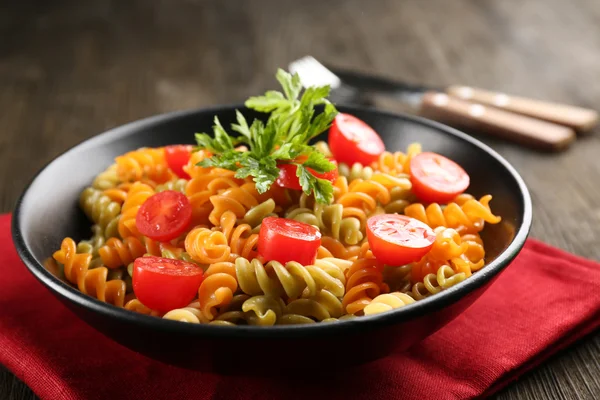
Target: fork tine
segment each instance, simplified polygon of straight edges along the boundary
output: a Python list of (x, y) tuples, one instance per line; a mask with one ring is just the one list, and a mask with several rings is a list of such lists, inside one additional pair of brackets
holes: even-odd
[(333, 90), (341, 86), (341, 81), (338, 77), (312, 56), (306, 56), (294, 61), (289, 64), (289, 69), (291, 73), (297, 73), (304, 87), (330, 85)]

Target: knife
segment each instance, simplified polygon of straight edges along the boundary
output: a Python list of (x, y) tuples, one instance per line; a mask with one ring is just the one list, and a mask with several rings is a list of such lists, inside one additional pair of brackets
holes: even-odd
[(464, 99), (443, 88), (435, 88), (399, 82), (337, 68), (328, 68), (309, 55), (291, 63), (289, 67), (290, 72), (299, 74), (304, 87), (327, 84), (332, 87), (332, 95), (344, 102), (350, 102), (373, 93), (391, 98), (417, 110), (420, 115), (459, 128), (476, 131), (480, 133), (497, 136), (540, 149), (555, 150), (565, 149), (576, 137), (573, 127), (562, 125), (516, 112), (487, 103)]

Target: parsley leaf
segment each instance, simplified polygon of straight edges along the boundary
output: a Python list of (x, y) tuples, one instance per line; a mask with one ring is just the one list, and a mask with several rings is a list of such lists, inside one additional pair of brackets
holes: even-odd
[(251, 97), (245, 102), (245, 106), (251, 109), (261, 112), (271, 112), (279, 108), (289, 107), (289, 102), (284, 97), (282, 93), (274, 91), (267, 91), (264, 96), (259, 96)]
[(236, 118), (238, 123), (236, 124), (231, 124), (231, 129), (243, 135), (247, 140), (251, 140), (251, 133), (246, 120), (239, 110), (236, 110)]
[(308, 139), (306, 140), (310, 140), (317, 136), (329, 128), (338, 112), (337, 111), (334, 105), (328, 102), (324, 108), (324, 112), (316, 116), (308, 129), (307, 135)]
[(300, 106), (302, 108), (311, 107), (315, 105), (322, 104), (326, 101), (326, 97), (330, 94), (330, 85), (319, 87), (310, 87), (306, 89), (301, 99)]
[(312, 191), (315, 196), (315, 200), (319, 203), (323, 203), (327, 204), (332, 202), (333, 196), (333, 186), (331, 182), (327, 180), (318, 178), (309, 172), (303, 164), (296, 164), (297, 168), (297, 175), (299, 179), (299, 182), (305, 194), (310, 195)]
[[(230, 137), (216, 117), (213, 129), (213, 137), (205, 133), (196, 133), (196, 140), (199, 148), (208, 150), (214, 155), (197, 164), (206, 167), (213, 166), (235, 171), (235, 177), (242, 179), (253, 177), (258, 193), (264, 193), (275, 182), (279, 173), (278, 162), (292, 163), (298, 166), (297, 174), (304, 192), (308, 194), (314, 193), (315, 199), (321, 203), (329, 203), (332, 199), (333, 188), (331, 182), (316, 177), (311, 172), (323, 173), (333, 170), (336, 166), (308, 143), (312, 139), (328, 129), (337, 114), (336, 107), (327, 100), (330, 90), (330, 86), (310, 87), (302, 92), (302, 85), (298, 74), (293, 75), (279, 68), (276, 77), (282, 88), (282, 92), (269, 90), (262, 96), (252, 96), (245, 102), (245, 106), (256, 111), (270, 114), (266, 122), (256, 119), (249, 124), (241, 112), (236, 109), (236, 123), (231, 124), (231, 130), (240, 134), (237, 138)], [(238, 144), (246, 144), (249, 151), (239, 151), (234, 148)], [(322, 107), (323, 111), (318, 113), (316, 107)], [(298, 160), (301, 155), (304, 162)]]
[(205, 133), (195, 133), (196, 140), (199, 147), (204, 148), (214, 153), (225, 153), (234, 149), (234, 142), (224, 129), (219, 120), (215, 115), (213, 130), (214, 138)]
[(231, 152), (228, 152), (218, 156), (216, 155), (205, 159), (201, 161), (198, 165), (204, 167), (214, 167), (226, 169), (234, 171), (238, 170), (238, 163), (240, 163), (244, 153), (235, 151)]
[[(285, 143), (278, 149), (274, 151), (271, 155), (274, 158), (278, 160), (291, 160), (299, 156), (302, 152), (306, 151), (304, 147), (296, 145), (293, 143)], [(305, 146), (308, 147), (310, 146)]]
[(303, 164), (304, 167), (310, 168), (319, 173), (323, 173), (328, 172), (336, 168), (334, 164), (329, 161), (323, 154), (317, 151), (312, 151), (309, 155), (307, 160)]
[(257, 191), (261, 194), (267, 191), (275, 181), (279, 175), (279, 169), (277, 166), (276, 160), (272, 158), (264, 158), (259, 161), (260, 170), (254, 175), (253, 181), (255, 182)]
[(291, 74), (279, 68), (276, 74), (276, 78), (281, 85), (285, 94), (286, 98), (290, 101), (295, 101), (299, 95), (302, 88), (302, 85), (298, 74), (291, 75)]
[(235, 174), (235, 178), (243, 179), (250, 176), (257, 174), (260, 168), (260, 162), (254, 158), (250, 157), (248, 153), (244, 153), (244, 155), (239, 161), (241, 168), (237, 169)]

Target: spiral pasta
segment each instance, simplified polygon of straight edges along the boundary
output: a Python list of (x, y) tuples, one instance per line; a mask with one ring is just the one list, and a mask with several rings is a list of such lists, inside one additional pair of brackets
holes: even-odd
[(119, 179), (123, 181), (139, 181), (143, 179), (149, 179), (157, 183), (163, 183), (173, 179), (174, 175), (167, 165), (163, 148), (141, 148), (137, 150), (129, 152), (116, 158), (117, 172)]
[(412, 297), (404, 293), (398, 292), (393, 292), (386, 294), (382, 294), (376, 297), (363, 309), (364, 315), (371, 315), (389, 311), (398, 308), (414, 303), (415, 301)]
[(469, 198), (460, 205), (454, 202), (450, 203), (443, 208), (438, 203), (433, 203), (425, 208), (423, 204), (417, 203), (406, 207), (404, 211), (407, 216), (417, 219), (429, 225), (430, 227), (435, 228), (442, 226), (455, 229), (460, 233), (474, 233), (482, 230), (485, 222), (495, 224), (501, 222), (501, 217), (494, 215), (491, 211), (489, 204), (492, 198), (492, 195), (485, 195), (479, 200)]
[(248, 297), (249, 296), (242, 297), (243, 301), (239, 309), (226, 311), (221, 314), (215, 319), (208, 323), (218, 325), (234, 325), (244, 323), (249, 325), (268, 326), (275, 325), (282, 315), (285, 308), (285, 303), (279, 298), (263, 295)]
[(363, 246), (361, 257), (354, 261), (352, 265), (346, 272), (346, 294), (343, 299), (343, 306), (345, 311), (350, 314), (355, 314), (359, 313), (376, 297), (381, 293), (389, 292), (389, 286), (384, 282), (382, 273), (384, 266), (375, 259), (370, 251), (366, 251), (365, 246)]
[(291, 301), (286, 307), (284, 311), (284, 315), (279, 319), (278, 324), (288, 325), (289, 324), (302, 324), (320, 322), (325, 320), (336, 319), (342, 316), (343, 312), (343, 308), (342, 303), (339, 298), (332, 293), (326, 290), (322, 290), (314, 296), (307, 298), (303, 298)]
[(410, 189), (403, 188), (398, 186), (390, 188), (390, 202), (382, 208), (385, 213), (393, 213), (404, 214), (405, 210), (415, 199), (415, 197), (412, 193)]
[(200, 286), (198, 294), (198, 301), (203, 318), (210, 320), (214, 319), (217, 314), (217, 307), (223, 307), (230, 304), (238, 287), (235, 264), (229, 262), (219, 262), (210, 265), (205, 273), (203, 282)]
[(102, 191), (102, 194), (107, 197), (113, 202), (117, 203), (120, 205), (122, 205), (126, 199), (131, 183), (122, 183), (117, 186)]
[(323, 141), (317, 141), (319, 142), (315, 143), (315, 148), (321, 153), (327, 157), (332, 157), (333, 155), (331, 152), (331, 151), (327, 142)]
[(339, 204), (324, 205), (310, 200), (303, 194), (300, 198), (299, 207), (291, 207), (286, 214), (286, 218), (292, 219), (318, 227), (322, 234), (332, 237), (348, 245), (355, 245), (361, 241), (364, 237), (363, 230), (366, 219), (366, 214), (360, 209), (355, 208), (345, 209), (343, 205)]
[(343, 205), (345, 210), (351, 210), (354, 215), (360, 217), (364, 226), (366, 216), (374, 214), (376, 209), (381, 206), (384, 207), (385, 212), (402, 212), (406, 206), (411, 203), (406, 201), (412, 185), (406, 174), (392, 175), (379, 172), (369, 173), (369, 179), (354, 178), (348, 185), (344, 177), (338, 178), (334, 185), (334, 203)]
[(141, 237), (140, 233), (136, 226), (135, 220), (139, 209), (146, 200), (155, 193), (153, 189), (149, 185), (137, 182), (132, 185), (127, 194), (126, 200), (123, 204), (120, 217), (118, 223), (118, 231), (122, 239), (130, 236)]
[(121, 206), (117, 203), (112, 201), (100, 191), (91, 187), (84, 189), (80, 197), (80, 205), (87, 217), (101, 228), (105, 239), (119, 235), (118, 227), (119, 223), (119, 216), (121, 212)]
[(104, 267), (100, 267), (90, 270), (89, 266), (91, 259), (91, 255), (86, 253), (77, 253), (76, 248), (76, 243), (70, 238), (65, 238), (62, 242), (60, 249), (54, 253), (53, 258), (64, 266), (64, 275), (69, 282), (76, 285), (81, 292), (96, 298), (101, 301), (109, 303), (119, 307), (123, 307), (126, 291), (126, 285), (124, 281), (120, 280), (115, 280), (107, 281), (108, 269)]
[(406, 153), (400, 152), (396, 152), (392, 153), (385, 151), (380, 155), (377, 161), (373, 163), (371, 167), (376, 170), (386, 173), (393, 174), (410, 173), (410, 162), (412, 158), (422, 152), (422, 146), (418, 143), (413, 143), (408, 146)]
[(243, 303), (242, 310), (245, 314), (246, 321), (251, 325), (270, 326), (274, 325), (283, 313), (284, 305), (283, 301), (279, 298), (266, 295), (259, 295), (251, 297)]
[(196, 165), (205, 159), (210, 157), (211, 155), (208, 151), (204, 150), (200, 150), (192, 153), (188, 162), (183, 168), (184, 172), (185, 172), (189, 175), (191, 179), (201, 176), (205, 175), (211, 171), (211, 168), (207, 168)]
[[(419, 261), (412, 264), (411, 272), (411, 276), (413, 283), (421, 281), (429, 274), (436, 274), (439, 268), (446, 264), (452, 266), (455, 271), (465, 273), (466, 277), (470, 276), (472, 272), (472, 268), (477, 269), (482, 262), (484, 253), (478, 252), (479, 244), (474, 237), (478, 238), (478, 234), (461, 235), (454, 229), (441, 226), (435, 228), (436, 238), (428, 254)], [(467, 251), (473, 259), (473, 262), (467, 255)], [(464, 236), (467, 240), (463, 241)], [(475, 248), (469, 251), (473, 247)]]
[(241, 257), (235, 260), (236, 274), (240, 289), (245, 293), (251, 295), (265, 294), (274, 297), (280, 297), (285, 296), (290, 299), (295, 299), (301, 296), (315, 296), (322, 288), (341, 298), (344, 294), (344, 274), (341, 267), (334, 263), (320, 260), (316, 260), (314, 265), (303, 266), (296, 262), (290, 262), (283, 265), (276, 261), (271, 261), (265, 265), (257, 259), (250, 261)]
[(124, 306), (125, 309), (131, 311), (141, 314), (146, 315), (156, 316), (160, 316), (160, 313), (154, 310), (152, 310), (141, 303), (138, 299), (134, 298), (134, 299), (129, 300)]
[(437, 271), (436, 273), (431, 273), (425, 276), (422, 282), (418, 282), (413, 285), (410, 293), (417, 301), (431, 295), (436, 294), (443, 290), (455, 285), (466, 279), (466, 275), (463, 273), (455, 273), (451, 267), (447, 265), (442, 265)]
[(188, 184), (188, 180), (184, 179), (179, 179), (175, 180), (171, 180), (164, 183), (156, 186), (155, 190), (157, 193), (160, 192), (164, 191), (169, 190), (177, 191), (182, 193), (186, 193), (186, 189)]
[(354, 258), (358, 255), (360, 250), (360, 246), (356, 245), (350, 246), (344, 246), (340, 241), (329, 236), (323, 236), (321, 240), (321, 245), (317, 254), (318, 259), (329, 257), (333, 257), (339, 259), (350, 260)]
[(478, 234), (466, 234), (461, 236), (462, 242), (467, 244), (466, 251), (460, 257), (467, 260), (470, 262), (470, 270), (473, 272), (480, 270), (484, 266), (485, 262), (485, 251), (482, 239)]
[[(120, 156), (81, 193), (80, 206), (92, 223), (92, 237), (76, 244), (70, 237), (64, 239), (59, 250), (44, 265), (83, 292), (105, 302), (142, 314), (180, 322), (229, 326), (242, 324), (264, 326), (337, 322), (390, 311), (403, 307), (452, 287), (483, 268), (486, 262), (485, 244), (480, 233), (487, 224), (497, 224), (502, 220), (490, 209), (491, 195), (485, 195), (478, 199), (467, 193), (460, 194), (448, 204), (420, 204), (412, 188), (410, 164), (422, 150), (418, 143), (413, 143), (403, 152), (384, 152), (370, 165), (338, 163), (338, 177), (332, 180), (333, 200), (328, 204), (317, 203), (313, 195), (274, 184), (264, 193), (259, 193), (252, 177), (237, 179), (235, 171), (216, 167), (202, 167), (197, 164), (213, 155), (206, 150), (194, 151), (184, 169), (190, 179), (182, 179), (169, 169), (163, 148), (141, 148)], [(185, 261), (202, 269), (204, 273), (195, 298), (185, 306), (164, 312), (150, 309), (141, 302), (133, 291), (132, 278), (135, 260), (148, 255)], [(369, 218), (380, 214), (403, 214), (431, 226), (436, 236), (433, 245), (421, 259), (401, 265), (385, 265), (376, 258), (370, 248), (367, 226)], [(258, 251), (263, 220), (268, 217), (284, 217), (317, 227), (321, 235), (315, 260), (308, 265), (293, 261), (283, 263), (263, 258)], [(136, 225), (139, 209), (152, 196), (163, 191), (176, 191), (184, 194), (192, 209), (191, 222), (163, 242), (143, 236)], [(314, 147), (327, 157), (333, 156), (326, 142), (318, 142)]]
[(236, 216), (232, 211), (227, 211), (221, 215), (220, 228), (227, 239), (231, 252), (237, 256), (240, 256), (249, 259), (253, 258), (257, 255), (256, 248), (258, 241), (258, 234), (252, 233), (252, 227), (247, 224), (240, 224), (236, 226), (237, 220)]
[(344, 163), (339, 163), (338, 169), (339, 175), (344, 177), (350, 182), (356, 179), (367, 180), (371, 178), (373, 174), (373, 169), (369, 166), (364, 166), (359, 163), (355, 163), (350, 166)]
[(92, 237), (88, 240), (82, 240), (77, 243), (77, 253), (87, 253), (92, 254), (93, 258), (97, 258), (99, 249), (105, 244), (106, 240), (103, 229), (97, 224), (94, 224), (91, 229), (93, 233)]
[(390, 202), (390, 195), (388, 190), (380, 183), (373, 180), (368, 180), (354, 179), (349, 185), (348, 192), (340, 196), (336, 201), (337, 204), (341, 204), (344, 208), (351, 207), (363, 210), (368, 214), (376, 208), (378, 202), (384, 205)]
[(248, 211), (259, 204), (257, 199), (252, 195), (251, 191), (245, 189), (248, 187), (252, 188), (255, 186), (251, 183), (248, 183), (240, 187), (231, 187), (217, 194), (210, 196), (210, 201), (213, 205), (213, 209), (209, 215), (209, 221), (214, 225), (219, 227), (222, 215), (227, 211), (232, 212), (238, 218), (243, 218)]
[(247, 323), (248, 317), (249, 314), (245, 313), (242, 309), (243, 305), (246, 300), (250, 299), (251, 296), (242, 293), (234, 295), (230, 303), (220, 309), (220, 314), (213, 320), (209, 323), (216, 325), (227, 325), (231, 326), (240, 323)]
[(183, 322), (194, 323), (204, 323), (209, 322), (204, 319), (202, 313), (198, 309), (191, 307), (184, 307), (186, 308), (176, 309), (172, 310), (163, 315), (162, 318), (165, 319)]
[(414, 264), (408, 264), (401, 266), (394, 266), (392, 267), (388, 266), (384, 267), (382, 273), (384, 281), (389, 287), (390, 291), (397, 292), (405, 292), (411, 289), (412, 285), (411, 274)]
[(193, 210), (192, 217), (192, 221), (193, 225), (210, 225), (209, 217), (214, 207), (210, 201), (210, 197), (228, 188), (237, 187), (243, 182), (233, 177), (234, 173), (231, 171), (214, 168), (206, 168), (195, 166), (189, 164), (196, 161), (198, 162), (202, 160), (204, 156), (197, 157), (195, 152), (191, 158), (190, 162), (184, 169), (193, 177), (188, 182), (185, 189), (185, 193), (189, 200)]
[(104, 171), (97, 175), (92, 184), (92, 188), (99, 190), (104, 190), (112, 188), (118, 185), (121, 181), (118, 175), (117, 170), (117, 164), (113, 164)]
[(276, 206), (276, 202), (272, 199), (267, 199), (261, 203), (249, 209), (246, 213), (242, 219), (242, 222), (249, 225), (254, 230), (261, 225), (263, 219), (272, 216), (278, 216), (275, 212)]
[(197, 262), (203, 264), (212, 264), (229, 260), (231, 252), (227, 238), (223, 232), (218, 231), (214, 231), (204, 227), (197, 227), (188, 233), (185, 239), (185, 249), (192, 259)]
[(162, 255), (162, 253), (158, 247), (150, 245), (146, 245), (144, 241), (132, 236), (121, 240), (117, 238), (110, 238), (99, 250), (99, 255), (104, 265), (111, 269), (129, 265), (131, 263), (137, 258), (147, 254), (158, 256)]

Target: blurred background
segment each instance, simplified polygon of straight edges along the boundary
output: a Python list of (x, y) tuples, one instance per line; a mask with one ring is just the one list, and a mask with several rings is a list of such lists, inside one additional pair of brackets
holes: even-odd
[[(326, 64), (415, 83), (437, 86), (462, 84), (600, 110), (600, 2), (596, 0), (400, 0), (205, 1), (197, 0), (32, 0), (18, 1), (0, 0), (0, 212), (9, 212), (22, 189), (39, 168), (72, 145), (112, 127), (158, 113), (233, 103), (275, 87), (274, 71), (307, 54)], [(505, 156), (522, 174), (530, 187), (535, 205), (533, 236), (585, 257), (600, 259), (597, 240), (600, 236), (600, 143), (596, 130), (579, 138), (568, 150), (558, 153), (544, 153), (483, 135), (477, 136)], [(552, 359), (500, 393), (497, 398), (593, 398), (600, 390), (600, 334), (596, 334)], [(0, 398), (33, 399), (33, 394), (8, 372), (0, 368)], [(403, 107), (386, 100), (377, 106), (400, 111)]]

